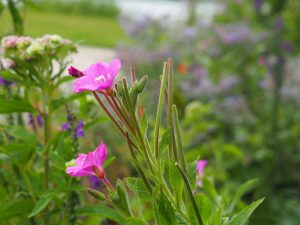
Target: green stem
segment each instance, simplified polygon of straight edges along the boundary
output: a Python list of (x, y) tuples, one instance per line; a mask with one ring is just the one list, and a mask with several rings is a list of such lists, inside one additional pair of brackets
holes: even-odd
[(169, 154), (170, 158), (173, 152), (173, 156), (176, 162), (178, 162), (178, 156), (175, 141), (174, 131), (173, 124), (173, 114), (172, 110), (173, 100), (173, 61), (172, 59), (168, 59), (168, 97), (167, 112), (167, 116), (168, 128), (170, 129), (171, 135), (171, 141), (169, 144)]
[(180, 173), (181, 174), (185, 184), (191, 202), (199, 225), (203, 225), (203, 222), (200, 213), (193, 195), (193, 192), (189, 181), (185, 173), (178, 163), (175, 163), (175, 165), (178, 169)]
[(166, 73), (167, 67), (167, 63), (165, 62), (164, 64), (162, 77), (161, 82), (159, 97), (157, 111), (156, 115), (155, 128), (155, 139), (154, 137), (155, 144), (154, 142), (155, 150), (155, 158), (158, 159), (159, 151), (159, 131), (162, 112), (164, 95), (164, 90), (165, 92), (167, 78)]
[[(50, 173), (49, 156), (49, 148), (48, 144), (51, 137), (51, 114), (50, 93), (51, 89), (47, 89), (49, 88), (47, 86), (45, 91), (44, 89), (44, 143), (45, 147), (44, 158), (44, 187), (45, 191), (49, 191), (49, 177)], [(49, 224), (50, 218), (50, 214), (47, 206), (45, 210), (45, 215), (44, 220), (46, 225)]]
[(183, 167), (184, 172), (186, 172), (186, 164), (184, 152), (182, 144), (182, 139), (180, 126), (179, 121), (177, 110), (176, 106), (174, 105), (173, 104), (173, 109), (175, 129), (176, 135), (177, 145), (179, 152), (179, 159), (182, 169)]
[(148, 190), (150, 194), (152, 193), (152, 189), (150, 184), (144, 173), (140, 167), (139, 163), (134, 153), (134, 151), (128, 135), (128, 132), (126, 136), (126, 137), (130, 152), (134, 162), (137, 170), (144, 183)]
[(123, 88), (124, 94), (124, 95), (131, 117), (133, 124), (134, 127), (137, 133), (140, 144), (145, 156), (147, 162), (152, 174), (155, 174), (154, 165), (153, 161), (151, 159), (151, 152), (147, 151), (147, 149), (143, 138), (138, 124), (137, 121), (133, 107), (133, 105), (129, 96), (128, 89), (125, 77), (123, 80), (123, 84), (124, 90)]

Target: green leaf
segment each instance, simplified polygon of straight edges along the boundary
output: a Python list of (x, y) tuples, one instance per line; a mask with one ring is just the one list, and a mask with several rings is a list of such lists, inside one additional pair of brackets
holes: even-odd
[(5, 126), (5, 128), (8, 133), (9, 134), (15, 138), (15, 139), (24, 141), (32, 144), (33, 146), (37, 142), (37, 138), (35, 134), (31, 132), (27, 132), (29, 131), (23, 127), (17, 126)]
[(172, 206), (170, 202), (166, 197), (162, 191), (159, 196), (158, 194), (155, 198), (154, 203), (154, 211), (156, 222), (157, 225), (167, 225), (165, 224), (172, 225), (176, 225), (178, 224), (176, 218), (175, 211)]
[(24, 99), (9, 99), (0, 98), (0, 106), (1, 104), (0, 110), (0, 114), (12, 113), (17, 112), (33, 112), (35, 111), (31, 104)]
[(259, 199), (261, 200), (258, 200), (245, 207), (245, 208), (235, 215), (233, 216), (229, 223), (229, 225), (242, 225), (246, 223), (248, 219), (257, 207), (262, 203), (264, 199)]
[(100, 204), (95, 206), (91, 205), (82, 207), (76, 210), (77, 214), (95, 214), (95, 215), (110, 219), (117, 222), (121, 223), (124, 222), (124, 218), (115, 210), (102, 204)]
[(73, 101), (79, 98), (86, 96), (88, 92), (81, 92), (83, 93), (75, 94), (74, 94), (70, 96), (67, 98), (61, 98), (61, 97), (58, 99), (52, 100), (51, 103), (54, 110), (58, 109), (60, 107), (65, 104)]
[(20, 143), (8, 143), (0, 147), (0, 150), (8, 155), (11, 161), (18, 164), (25, 163), (30, 159), (31, 154), (33, 151), (35, 147), (32, 143), (24, 142)]
[(142, 220), (138, 218), (130, 217), (131, 218), (127, 218), (126, 221), (126, 225), (147, 225), (147, 223), (146, 223)]
[(62, 84), (66, 82), (68, 82), (74, 80), (74, 77), (73, 77), (69, 75), (67, 76), (65, 76), (61, 78), (56, 82), (55, 87), (58, 87)]
[(209, 222), (208, 224), (211, 225), (220, 225), (222, 224), (222, 220), (223, 208), (221, 207), (217, 209), (213, 215), (213, 216)]
[(206, 197), (202, 192), (194, 197), (198, 208), (200, 212), (200, 214), (204, 224), (207, 224), (209, 220), (213, 213), (213, 208), (211, 203), (208, 197)]
[(171, 134), (170, 129), (169, 129), (165, 131), (162, 136), (159, 144), (159, 153), (161, 154), (166, 147), (168, 146), (171, 139)]
[(7, 207), (1, 210), (0, 211), (0, 222), (2, 222), (8, 219), (19, 216), (28, 214), (32, 209), (33, 205), (32, 201), (28, 200), (20, 200), (11, 204)]
[(130, 206), (129, 204), (127, 192), (124, 184), (122, 181), (118, 180), (116, 186), (116, 191), (115, 193), (111, 193), (111, 199), (120, 210), (122, 210), (122, 212), (128, 216), (131, 216)]
[(187, 168), (187, 176), (188, 178), (192, 189), (195, 189), (196, 185), (196, 178), (197, 174), (196, 165), (196, 161), (190, 163), (188, 163)]
[(234, 197), (233, 198), (232, 202), (230, 206), (230, 210), (233, 210), (235, 206), (244, 194), (250, 190), (256, 185), (258, 180), (257, 179), (253, 179), (248, 181), (247, 181), (239, 187)]
[(48, 192), (41, 195), (41, 196), (37, 202), (34, 208), (30, 214), (29, 213), (28, 218), (30, 218), (34, 216), (40, 212), (44, 209), (46, 208), (46, 207), (54, 197), (55, 195), (55, 193), (53, 192)]
[(179, 172), (174, 163), (171, 163), (169, 166), (169, 181), (172, 187), (175, 197), (176, 201), (179, 203), (183, 202), (182, 201), (182, 194), (184, 187), (184, 183), (182, 178)]
[(49, 155), (49, 158), (53, 165), (57, 168), (62, 171), (65, 171), (66, 167), (65, 169), (65, 161), (61, 155), (56, 152), (52, 151), (51, 151)]
[(207, 193), (209, 197), (213, 202), (216, 205), (218, 205), (218, 194), (215, 188), (210, 180), (206, 178), (204, 178), (203, 181), (203, 188)]
[(104, 169), (108, 167), (116, 158), (115, 156), (113, 156), (109, 157), (109, 158), (105, 160), (103, 167)]
[(142, 180), (143, 179), (130, 177), (128, 178), (126, 178), (126, 183), (129, 189), (134, 192), (138, 194), (138, 196), (143, 200), (147, 200), (145, 201), (151, 200), (151, 196), (148, 191), (147, 188)]
[(144, 113), (141, 119), (140, 128), (141, 132), (143, 136), (143, 138), (145, 138), (147, 134), (148, 124), (147, 116), (146, 113)]

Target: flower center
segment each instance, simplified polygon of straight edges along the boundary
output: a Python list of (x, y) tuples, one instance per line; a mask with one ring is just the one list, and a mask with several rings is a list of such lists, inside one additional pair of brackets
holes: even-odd
[(99, 168), (94, 165), (92, 167), (93, 171), (98, 178), (103, 179), (104, 177), (104, 172), (102, 168)]
[(104, 75), (101, 75), (95, 78), (95, 82), (99, 83), (103, 83), (106, 82), (107, 79), (106, 78)]

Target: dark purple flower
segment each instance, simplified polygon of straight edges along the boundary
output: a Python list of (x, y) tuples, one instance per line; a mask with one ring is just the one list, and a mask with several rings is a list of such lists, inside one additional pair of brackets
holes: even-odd
[(9, 86), (14, 84), (14, 82), (8, 81), (5, 79), (1, 77), (0, 78), (0, 85), (5, 86)]
[(36, 130), (36, 127), (34, 122), (34, 118), (32, 114), (28, 114), (30, 115), (27, 117), (29, 117), (28, 124), (31, 126), (33, 130)]
[(94, 176), (89, 176), (89, 180), (91, 187), (91, 188), (95, 189), (99, 189), (101, 185), (102, 182), (101, 181), (98, 177)]
[(61, 130), (64, 131), (71, 129), (70, 128), (70, 124), (68, 123), (63, 123), (61, 127)]
[(75, 135), (77, 138), (85, 136), (84, 135), (84, 131), (83, 129), (84, 125), (82, 120), (79, 120), (77, 125), (75, 129)]
[(42, 127), (44, 123), (43, 124), (43, 119), (41, 115), (38, 115), (37, 118), (37, 122), (40, 128), (41, 127)]
[(68, 69), (68, 73), (72, 76), (78, 78), (83, 76), (83, 73), (79, 70), (72, 66), (71, 65)]

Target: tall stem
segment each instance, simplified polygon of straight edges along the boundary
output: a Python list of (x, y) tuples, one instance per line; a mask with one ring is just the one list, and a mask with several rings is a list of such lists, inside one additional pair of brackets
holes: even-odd
[(159, 137), (160, 123), (162, 111), (163, 105), (164, 92), (165, 92), (167, 76), (166, 73), (167, 68), (167, 64), (165, 61), (164, 65), (162, 77), (161, 81), (161, 85), (160, 90), (158, 104), (156, 116), (155, 127), (155, 136), (154, 140), (155, 154), (155, 158), (158, 159), (159, 151)]
[[(47, 86), (44, 90), (44, 138), (45, 151), (44, 154), (44, 187), (45, 191), (49, 191), (49, 177), (50, 173), (49, 158), (49, 149), (48, 143), (51, 137), (51, 113), (50, 94), (50, 88), (49, 90)], [(45, 211), (45, 216), (44, 220), (46, 225), (49, 224), (50, 219), (50, 215), (47, 207)]]

